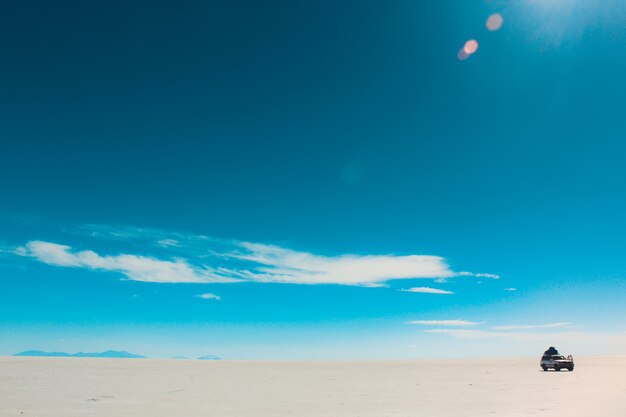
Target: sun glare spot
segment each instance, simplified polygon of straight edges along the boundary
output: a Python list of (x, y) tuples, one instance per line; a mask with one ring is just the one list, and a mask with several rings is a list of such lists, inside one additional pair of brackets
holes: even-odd
[(467, 53), (465, 51), (462, 47), (458, 52), (457, 57), (459, 60), (463, 61), (469, 58), (470, 55)]
[(486, 26), (489, 31), (496, 31), (500, 29), (503, 23), (503, 18), (499, 13), (495, 13), (491, 15), (490, 15), (486, 22)]
[(463, 48), (463, 51), (469, 55), (473, 54), (477, 51), (478, 47), (479, 46), (477, 41), (473, 39), (471, 39), (466, 42)]

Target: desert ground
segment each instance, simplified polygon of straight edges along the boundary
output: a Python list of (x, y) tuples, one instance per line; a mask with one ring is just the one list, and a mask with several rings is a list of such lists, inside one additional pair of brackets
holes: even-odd
[(321, 361), (283, 362), (52, 358), (0, 357), (0, 416), (75, 417), (140, 417), (189, 417), (202, 416), (237, 417), (322, 416), (326, 417), (445, 416), (585, 416), (622, 417), (626, 415), (626, 357), (576, 357), (576, 371), (542, 372), (538, 364), (539, 358), (513, 358), (396, 361)]

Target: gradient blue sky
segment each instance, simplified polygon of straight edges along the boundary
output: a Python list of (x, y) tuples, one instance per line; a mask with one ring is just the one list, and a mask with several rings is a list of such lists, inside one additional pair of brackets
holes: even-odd
[[(28, 349), (79, 351), (122, 349), (157, 357), (215, 355), (233, 359), (276, 358), (397, 358), (539, 353), (550, 344), (572, 353), (618, 353), (626, 350), (626, 255), (626, 116), (626, 5), (618, 1), (559, 0), (481, 1), (358, 1), (197, 2), (113, 1), (107, 3), (22, 1), (4, 5), (0, 14), (0, 141), (0, 355)], [(479, 50), (463, 62), (456, 55), (468, 39), (477, 39)], [(499, 31), (488, 31), (484, 23), (492, 13), (501, 13), (505, 22)]]

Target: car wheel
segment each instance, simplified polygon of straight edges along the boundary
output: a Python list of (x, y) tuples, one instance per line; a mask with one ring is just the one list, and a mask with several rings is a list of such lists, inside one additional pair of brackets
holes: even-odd
[(542, 371), (547, 371), (548, 368), (544, 365), (545, 366), (541, 366), (541, 368), (544, 370)]
[(559, 367), (555, 367), (554, 370), (558, 372), (560, 371), (560, 368)]
[(574, 367), (570, 367), (569, 366), (568, 371), (570, 371), (570, 372), (574, 370)]

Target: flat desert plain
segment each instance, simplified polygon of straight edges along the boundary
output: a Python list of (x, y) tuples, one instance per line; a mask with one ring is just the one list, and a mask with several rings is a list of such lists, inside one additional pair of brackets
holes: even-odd
[(104, 417), (193, 417), (197, 416), (242, 417), (317, 416), (321, 417), (450, 416), (581, 416), (626, 417), (626, 357), (578, 357), (575, 372), (541, 372), (537, 358), (513, 358), (395, 361), (320, 361), (284, 362), (50, 358), (0, 357), (0, 416), (73, 417), (99, 416)]

